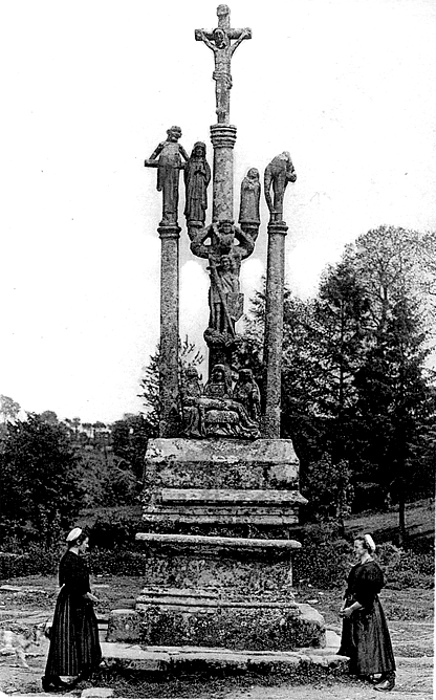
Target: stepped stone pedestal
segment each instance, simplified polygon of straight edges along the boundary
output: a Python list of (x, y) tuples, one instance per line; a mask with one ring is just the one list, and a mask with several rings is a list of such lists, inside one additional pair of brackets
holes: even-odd
[(290, 530), (298, 521), (298, 507), (306, 502), (299, 492), (299, 465), (291, 440), (238, 441), (219, 439), (198, 440), (162, 438), (151, 440), (147, 448), (144, 479), (144, 532), (136, 534), (144, 546), (144, 589), (136, 601), (135, 610), (117, 610), (112, 612), (108, 629), (108, 641), (138, 642), (147, 646), (179, 646), (219, 647), (237, 650), (291, 650), (309, 646), (322, 647), (326, 643), (323, 617), (309, 606), (296, 604), (292, 591), (292, 554), (302, 546), (290, 537)]

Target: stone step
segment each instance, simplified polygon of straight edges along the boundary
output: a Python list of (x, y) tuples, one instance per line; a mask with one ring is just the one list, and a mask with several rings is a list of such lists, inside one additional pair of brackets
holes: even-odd
[(148, 544), (163, 545), (179, 545), (199, 547), (200, 546), (207, 547), (243, 549), (286, 550), (296, 550), (301, 548), (301, 543), (295, 540), (289, 539), (266, 539), (214, 536), (196, 535), (169, 534), (153, 533), (137, 533), (135, 537), (137, 541), (141, 541)]
[(178, 647), (141, 647), (136, 644), (102, 642), (102, 648), (104, 661), (107, 668), (113, 673), (133, 672), (139, 674), (169, 674), (173, 677), (203, 673), (222, 675), (228, 673), (234, 675), (248, 673), (263, 675), (279, 673), (285, 677), (295, 679), (317, 677), (344, 676), (348, 674), (348, 658), (336, 654), (339, 644), (339, 636), (333, 632), (327, 630), (327, 646), (322, 649), (304, 648), (296, 652), (254, 651), (237, 651), (220, 648), (182, 646)]
[(247, 506), (243, 508), (235, 506), (214, 506), (213, 508), (204, 506), (195, 506), (191, 504), (184, 506), (153, 505), (145, 508), (143, 516), (144, 522), (149, 523), (172, 522), (200, 525), (241, 525), (290, 526), (298, 523), (298, 513), (293, 509), (285, 510), (281, 508), (274, 508), (262, 509), (257, 506)]
[(219, 505), (223, 504), (238, 505), (264, 505), (269, 504), (273, 505), (282, 504), (306, 504), (307, 500), (296, 490), (252, 489), (234, 489), (230, 488), (224, 489), (218, 488), (214, 489), (186, 488), (160, 488), (157, 493), (157, 502), (164, 504), (214, 504)]

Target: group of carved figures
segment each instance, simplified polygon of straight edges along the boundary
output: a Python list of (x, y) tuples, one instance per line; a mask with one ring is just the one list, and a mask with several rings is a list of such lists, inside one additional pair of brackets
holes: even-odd
[[(157, 189), (162, 192), (163, 206), (161, 226), (177, 224), (180, 170), (184, 169), (185, 193), (185, 213), (193, 254), (208, 261), (210, 280), (209, 302), (210, 314), (208, 332), (235, 336), (235, 324), (242, 315), (242, 297), (239, 281), (241, 261), (253, 253), (260, 222), (259, 206), (261, 189), (259, 171), (255, 168), (249, 169), (241, 184), (239, 227), (230, 220), (222, 220), (205, 227), (206, 212), (208, 204), (207, 189), (211, 179), (211, 170), (206, 158), (206, 145), (202, 142), (195, 143), (190, 158), (179, 141), (182, 134), (180, 127), (174, 126), (167, 130), (167, 139), (159, 144), (144, 165), (157, 168)], [(296, 175), (289, 153), (283, 152), (269, 163), (264, 173), (265, 198), (271, 214), (271, 221), (281, 220), (283, 216), (283, 198), (287, 183), (295, 181)]]
[[(179, 173), (183, 168), (186, 194), (184, 213), (190, 230), (193, 225), (200, 227), (204, 226), (208, 204), (207, 189), (211, 179), (211, 169), (206, 159), (206, 146), (204, 142), (195, 143), (190, 157), (183, 146), (178, 142), (182, 134), (180, 127), (172, 126), (167, 132), (167, 139), (159, 144), (150, 157), (145, 160), (145, 167), (158, 167), (157, 190), (162, 192), (162, 218), (161, 225), (177, 223), (179, 192)], [(288, 182), (295, 182), (297, 176), (289, 152), (285, 151), (273, 158), (264, 171), (264, 195), (270, 214), (270, 221), (281, 221), (283, 217), (283, 202), (285, 190)], [(251, 167), (242, 181), (241, 188), (239, 223), (260, 223), (259, 205), (261, 188), (258, 169)]]
[[(207, 189), (211, 179), (211, 169), (206, 159), (206, 145), (202, 142), (195, 143), (190, 157), (179, 142), (182, 132), (180, 127), (172, 126), (167, 132), (167, 139), (159, 144), (144, 165), (157, 168), (157, 188), (162, 194), (162, 215), (161, 226), (177, 226), (180, 170), (184, 171), (185, 193), (185, 213), (192, 254), (207, 261), (210, 279), (209, 298), (210, 317), (204, 337), (209, 346), (218, 345), (230, 347), (236, 336), (236, 324), (243, 314), (243, 296), (240, 290), (240, 276), (241, 262), (253, 253), (260, 223), (260, 200), (261, 188), (259, 172), (255, 167), (249, 169), (241, 184), (239, 227), (233, 221), (224, 219), (205, 226), (207, 207)], [(241, 370), (239, 379), (232, 392), (227, 376), (228, 368), (216, 363), (210, 379), (203, 389), (195, 369), (188, 370), (183, 379), (182, 398), (184, 434), (194, 438), (215, 435), (252, 438), (259, 436), (259, 390), (249, 369)], [(282, 220), (284, 193), (288, 182), (295, 182), (296, 175), (289, 153), (284, 151), (269, 163), (264, 172), (264, 192), (271, 222)]]
[(257, 384), (250, 369), (241, 369), (236, 384), (233, 390), (226, 368), (222, 364), (218, 364), (213, 367), (210, 379), (203, 388), (196, 367), (189, 366), (183, 373), (181, 385), (182, 431), (183, 436), (193, 438), (222, 437), (233, 437), (249, 439), (257, 439), (260, 435), (260, 392)]

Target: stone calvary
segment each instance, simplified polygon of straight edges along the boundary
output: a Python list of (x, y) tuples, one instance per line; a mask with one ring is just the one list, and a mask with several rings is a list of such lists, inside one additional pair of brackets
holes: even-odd
[[(218, 6), (218, 26), (213, 29), (196, 29), (195, 38), (213, 52), (217, 122), (210, 127), (214, 167), (208, 164), (206, 143), (197, 141), (189, 152), (181, 145), (182, 129), (171, 125), (165, 138), (145, 161), (145, 166), (157, 169), (157, 188), (162, 198), (162, 217), (157, 229), (161, 241), (159, 394), (161, 410), (158, 438), (149, 441), (145, 459), (143, 502), (143, 531), (135, 536), (144, 546), (144, 588), (133, 610), (114, 610), (109, 621), (109, 641), (138, 641), (147, 646), (190, 646), (246, 650), (294, 650), (304, 647), (322, 647), (325, 642), (324, 618), (309, 605), (296, 604), (292, 589), (292, 557), (302, 546), (292, 535), (298, 523), (298, 508), (306, 503), (299, 491), (299, 464), (291, 439), (280, 439), (280, 411), (285, 239), (284, 198), (287, 185), (297, 180), (290, 154), (285, 150), (264, 166), (264, 195), (270, 216), (267, 226), (267, 242), (264, 402), (251, 367), (239, 363), (238, 323), (243, 315), (243, 296), (240, 290), (240, 267), (261, 243), (260, 224), (261, 179), (258, 168), (251, 166), (240, 185), (239, 224), (235, 224), (233, 155), (238, 129), (230, 124), (231, 64), (237, 47), (253, 37), (250, 28), (232, 29), (228, 5)], [(181, 373), (178, 354), (179, 342), (179, 201), (183, 188), (186, 229), (192, 255), (204, 261), (210, 280), (208, 297), (209, 319), (203, 335), (208, 348), (208, 377), (203, 387), (196, 368), (188, 365)]]

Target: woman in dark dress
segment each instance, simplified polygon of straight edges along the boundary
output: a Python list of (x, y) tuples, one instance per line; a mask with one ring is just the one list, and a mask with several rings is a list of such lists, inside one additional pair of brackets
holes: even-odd
[(395, 684), (395, 663), (390, 636), (385, 616), (378, 595), (384, 584), (383, 572), (371, 556), (375, 550), (375, 544), (370, 534), (355, 538), (354, 549), (358, 562), (349, 573), (344, 605), (340, 613), (343, 618), (341, 646), (338, 653), (350, 657), (350, 672), (378, 683), (374, 686), (377, 691), (391, 691)]
[[(59, 581), (61, 588), (57, 601), (50, 636), (50, 643), (45, 672), (42, 682), (43, 690), (47, 692), (53, 689), (73, 687), (78, 681), (88, 679), (93, 671), (100, 663), (102, 656), (98, 633), (98, 627), (93, 605), (100, 601), (90, 592), (89, 570), (84, 556), (88, 547), (88, 536), (79, 528), (74, 528), (67, 537), (68, 549), (60, 561), (59, 574)], [(73, 684), (62, 681), (60, 676), (77, 677)]]

